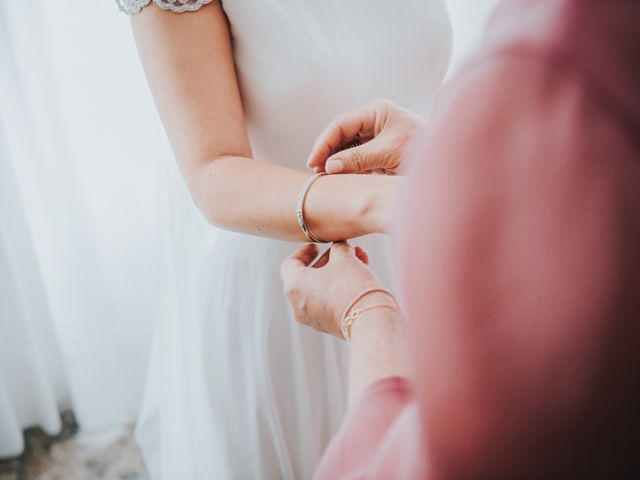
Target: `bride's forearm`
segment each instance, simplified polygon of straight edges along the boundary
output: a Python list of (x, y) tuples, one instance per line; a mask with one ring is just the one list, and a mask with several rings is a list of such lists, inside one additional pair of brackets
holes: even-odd
[[(192, 15), (176, 15), (156, 7), (146, 8), (132, 19), (132, 25), (147, 77), (174, 152), (197, 204), (209, 221), (224, 228), (280, 239), (299, 241), (307, 240), (297, 224), (296, 201), (300, 188), (309, 174), (253, 160), (235, 69), (229, 24), (220, 2), (213, 2)], [(320, 179), (311, 186), (305, 210), (307, 223), (316, 237), (327, 241), (344, 239), (383, 230), (384, 214), (384, 197), (394, 182), (389, 178), (346, 176)]]
[[(210, 222), (223, 228), (267, 237), (293, 241), (307, 241), (298, 224), (296, 214), (296, 202), (301, 187), (311, 173), (307, 173), (242, 157), (229, 156), (218, 159), (189, 174), (187, 180), (195, 200), (202, 212)], [(313, 233), (319, 238), (326, 241), (342, 240), (385, 230), (386, 212), (396, 178), (376, 175), (338, 175), (321, 177), (310, 187), (305, 203), (305, 221)]]

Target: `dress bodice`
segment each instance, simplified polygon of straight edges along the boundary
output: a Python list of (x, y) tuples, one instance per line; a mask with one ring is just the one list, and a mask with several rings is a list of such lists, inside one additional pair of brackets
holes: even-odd
[(442, 0), (324, 0), (320, 2), (315, 0), (229, 0), (222, 3), (230, 23), (236, 67), (251, 141), (256, 159), (302, 169), (315, 138), (336, 115), (380, 97), (385, 97), (423, 116), (427, 114), (448, 67), (451, 47), (451, 31), (447, 11)]
[[(428, 114), (436, 92), (445, 76), (450, 57), (452, 38), (448, 14), (443, 0), (260, 0), (221, 0), (231, 28), (234, 55), (245, 115), (255, 158), (301, 169), (315, 138), (331, 119), (342, 112), (380, 97), (385, 97), (423, 116)], [(121, 9), (133, 15), (152, 2), (165, 9), (179, 13), (195, 11), (214, 0), (116, 0)]]

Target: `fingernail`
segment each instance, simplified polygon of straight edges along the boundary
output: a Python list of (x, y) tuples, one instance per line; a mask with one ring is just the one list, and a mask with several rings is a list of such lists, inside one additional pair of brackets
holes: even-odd
[(344, 168), (344, 164), (341, 160), (333, 159), (334, 160), (329, 160), (326, 162), (325, 169), (327, 173), (338, 173), (342, 172)]

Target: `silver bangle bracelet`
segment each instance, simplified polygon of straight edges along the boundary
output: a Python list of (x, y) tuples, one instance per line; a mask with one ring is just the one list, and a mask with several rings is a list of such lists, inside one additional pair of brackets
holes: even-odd
[(326, 173), (318, 173), (309, 177), (302, 186), (298, 196), (296, 209), (298, 224), (303, 232), (311, 242), (318, 243), (327, 243), (320, 240), (312, 234), (305, 222), (304, 217), (304, 205), (307, 194), (312, 184), (321, 176), (326, 175)]

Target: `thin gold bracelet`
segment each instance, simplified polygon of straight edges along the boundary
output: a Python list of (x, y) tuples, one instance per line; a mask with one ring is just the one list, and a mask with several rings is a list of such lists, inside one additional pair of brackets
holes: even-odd
[(301, 187), (297, 200), (296, 211), (298, 223), (303, 232), (311, 242), (318, 243), (327, 243), (320, 240), (313, 234), (305, 223), (304, 214), (304, 206), (307, 194), (312, 184), (321, 176), (327, 175), (323, 172), (310, 176)]
[[(348, 306), (345, 310), (342, 316), (341, 330), (344, 338), (347, 342), (351, 341), (351, 327), (355, 319), (363, 312), (375, 308), (391, 308), (397, 311), (399, 311), (397, 300), (391, 291), (381, 288), (371, 288), (373, 289), (368, 289), (359, 294)], [(389, 296), (393, 300), (393, 304), (380, 303), (355, 309), (352, 308), (363, 298), (372, 293), (383, 293)]]
[(395, 304), (387, 304), (381, 303), (379, 304), (375, 304), (369, 305), (360, 309), (355, 309), (344, 321), (342, 327), (343, 335), (346, 341), (351, 342), (351, 330), (353, 322), (358, 318), (361, 313), (377, 308), (388, 308), (393, 310), (397, 312), (399, 310)]

